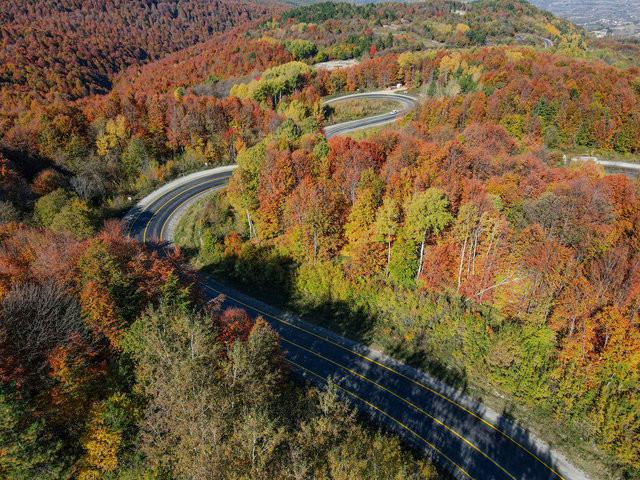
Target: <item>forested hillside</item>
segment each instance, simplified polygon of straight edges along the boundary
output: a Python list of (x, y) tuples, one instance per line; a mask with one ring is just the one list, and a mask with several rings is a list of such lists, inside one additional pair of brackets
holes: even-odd
[(414, 51), (429, 48), (454, 48), (493, 45), (510, 45), (531, 47), (580, 58), (599, 59), (618, 66), (637, 65), (640, 58), (636, 42), (632, 40), (617, 41), (596, 39), (574, 24), (537, 8), (526, 2), (507, 0), (463, 2), (432, 0), (427, 2), (379, 3), (359, 6), (324, 2), (308, 7), (285, 11), (274, 19), (262, 21), (259, 29), (250, 31), (254, 37), (265, 37), (288, 47), (297, 59), (318, 62), (334, 59), (367, 58), (383, 53)]
[(207, 86), (230, 77), (240, 79), (249, 73), (263, 71), (276, 52), (284, 52), (289, 58), (312, 64), (329, 60), (366, 60), (389, 53), (423, 52), (427, 49), (456, 48), (495, 45), (526, 46), (565, 56), (597, 61), (623, 68), (640, 64), (640, 52), (634, 44), (595, 39), (586, 35), (579, 27), (539, 10), (525, 2), (499, 1), (464, 3), (432, 0), (428, 2), (395, 4), (384, 3), (359, 6), (323, 2), (313, 6), (290, 10), (263, 22), (249, 31), (227, 36), (224, 44), (215, 38), (204, 44), (178, 52), (159, 62), (155, 62), (140, 69), (129, 69), (119, 79), (117, 87), (120, 91), (163, 92), (170, 88), (198, 86), (201, 93), (203, 84)]
[(368, 53), (374, 45), (377, 51), (404, 51), (436, 46), (457, 46), (531, 42), (535, 44), (534, 35), (584, 39), (583, 31), (567, 21), (540, 10), (525, 2), (500, 1), (458, 2), (433, 0), (427, 2), (385, 3), (356, 6), (350, 4), (324, 2), (308, 7), (290, 10), (282, 13), (277, 21), (265, 20), (261, 29), (254, 34), (271, 36), (280, 41), (294, 41), (306, 40), (315, 43), (319, 49), (314, 60), (321, 61), (331, 58), (346, 58), (357, 57), (364, 52)]
[(25, 0), (21, 1), (1, 0), (0, 5), (0, 89), (11, 94), (38, 94), (57, 93), (69, 98), (77, 98), (93, 93), (107, 93), (116, 73), (132, 65), (140, 65), (160, 58), (167, 54), (209, 39), (215, 34), (281, 9), (275, 2), (252, 2), (217, 0), (173, 0), (166, 2), (139, 0), (114, 1), (100, 0), (85, 1), (81, 0), (60, 1)]
[[(239, 166), (223, 199), (213, 201), (193, 224), (195, 239), (184, 238), (186, 247), (199, 246), (199, 263), (251, 290), (343, 333), (366, 340), (408, 358), (427, 358), (420, 364), (452, 381), (471, 381), (484, 391), (496, 389), (534, 409), (539, 418), (569, 426), (563, 439), (590, 438), (611, 455), (616, 466), (629, 475), (638, 469), (638, 404), (640, 245), (638, 183), (621, 176), (605, 176), (598, 166), (561, 167), (560, 151), (582, 145), (606, 150), (637, 151), (638, 68), (624, 69), (520, 49), (486, 48), (481, 50), (381, 56), (345, 70), (316, 72), (297, 62), (265, 72), (260, 79), (234, 88), (231, 93), (276, 107), (288, 118), (275, 135), (238, 154)], [(315, 96), (387, 85), (398, 81), (422, 87), (428, 100), (394, 130), (360, 142), (338, 137), (328, 142), (309, 129), (308, 116), (319, 111)], [(438, 365), (454, 366), (459, 376), (442, 369)]]
[(228, 86), (217, 96), (227, 96), (232, 85), (249, 74), (256, 76), (267, 68), (293, 60), (293, 55), (281, 44), (262, 39), (248, 39), (243, 36), (235, 36), (231, 34), (225, 34), (203, 43), (171, 54), (160, 60), (138, 68), (127, 70), (120, 75), (114, 90), (135, 94), (165, 93), (176, 88), (189, 88), (197, 94), (215, 95), (217, 83)]
[[(13, 478), (147, 479), (200, 478), (345, 478), (347, 472), (362, 478), (439, 478), (431, 465), (409, 453), (395, 438), (365, 425), (329, 390), (317, 391), (292, 382), (274, 332), (242, 311), (204, 304), (190, 268), (179, 254), (164, 259), (128, 239), (117, 219), (141, 197), (180, 174), (219, 165), (240, 164), (226, 192), (191, 214), (181, 228), (183, 247), (198, 266), (324, 326), (389, 353), (500, 405), (598, 478), (637, 479), (640, 468), (640, 183), (621, 176), (607, 176), (597, 164), (565, 165), (562, 155), (577, 151), (636, 157), (640, 152), (640, 68), (634, 43), (598, 42), (572, 24), (516, 0), (359, 5), (325, 3), (288, 10), (281, 5), (219, 1), (45, 2), (0, 2), (0, 413), (0, 474)], [(421, 105), (397, 123), (361, 141), (322, 135), (329, 111), (321, 105), (326, 96), (391, 87), (401, 82)], [(316, 61), (354, 59), (354, 66), (331, 71), (314, 67)]]
[(360, 425), (349, 408), (338, 402), (334, 388), (319, 392), (291, 384), (277, 336), (262, 322), (237, 309), (221, 310), (218, 303), (203, 304), (192, 273), (181, 268), (179, 257), (163, 259), (125, 238), (119, 224), (111, 222), (95, 237), (82, 242), (66, 234), (14, 225), (0, 226), (0, 440), (0, 474), (2, 478), (77, 479), (189, 478), (222, 479), (243, 476), (257, 479), (314, 477), (341, 478), (339, 471), (354, 471), (363, 479), (375, 472), (385, 478), (439, 479), (434, 467), (404, 451), (396, 439)]

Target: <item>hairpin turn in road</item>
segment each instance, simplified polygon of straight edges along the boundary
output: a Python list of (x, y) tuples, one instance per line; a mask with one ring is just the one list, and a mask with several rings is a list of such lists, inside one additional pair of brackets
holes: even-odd
[[(573, 467), (560, 455), (516, 425), (460, 392), (421, 372), (357, 343), (260, 302), (210, 278), (201, 276), (198, 281), (209, 297), (225, 295), (225, 305), (242, 307), (250, 314), (263, 317), (279, 333), (286, 358), (294, 373), (316, 384), (322, 384), (331, 379), (337, 384), (340, 393), (377, 423), (394, 431), (415, 447), (426, 452), (458, 479), (491, 480), (505, 479), (558, 480), (587, 479), (585, 475)], [(204, 195), (224, 188), (236, 166), (229, 166), (196, 173), (171, 182), (142, 200), (125, 216), (130, 236), (141, 242), (162, 250), (170, 247), (176, 222), (190, 205)], [(327, 136), (363, 127), (362, 120), (325, 128)], [(411, 107), (407, 107), (393, 117), (392, 121), (406, 113)]]

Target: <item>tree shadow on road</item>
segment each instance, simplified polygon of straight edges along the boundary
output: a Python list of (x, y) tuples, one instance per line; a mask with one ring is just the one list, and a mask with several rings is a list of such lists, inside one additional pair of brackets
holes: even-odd
[(420, 332), (409, 341), (398, 336), (384, 334), (385, 320), (365, 308), (340, 299), (329, 299), (310, 302), (299, 298), (295, 291), (296, 264), (289, 258), (275, 253), (257, 249), (242, 256), (228, 257), (217, 263), (212, 263), (203, 268), (202, 272), (246, 294), (278, 309), (292, 313), (304, 320), (324, 328), (356, 342), (382, 351), (389, 356), (410, 366), (425, 372), (462, 391), (466, 391), (469, 383), (466, 372), (453, 368), (440, 360), (428, 350), (424, 331)]

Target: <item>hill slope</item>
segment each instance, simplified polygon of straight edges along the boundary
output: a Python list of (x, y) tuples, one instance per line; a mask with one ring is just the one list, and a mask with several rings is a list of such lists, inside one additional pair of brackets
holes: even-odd
[[(347, 5), (323, 4), (284, 12), (267, 19), (234, 9), (228, 25), (216, 25), (207, 40), (165, 55), (173, 41), (187, 44), (196, 38), (160, 26), (181, 24), (180, 14), (166, 13), (149, 48), (131, 32), (144, 30), (122, 12), (112, 15), (133, 26), (87, 23), (85, 32), (101, 31), (105, 48), (87, 65), (81, 56), (65, 59), (44, 29), (3, 67), (3, 101), (0, 101), (0, 224), (19, 221), (89, 238), (104, 220), (128, 209), (133, 201), (174, 176), (215, 165), (239, 163), (227, 204), (213, 205), (193, 246), (254, 292), (270, 285), (278, 294), (293, 294), (290, 305), (351, 336), (365, 335), (386, 349), (438, 370), (457, 386), (468, 378), (485, 401), (495, 393), (509, 413), (527, 425), (539, 418), (544, 437), (595, 464), (593, 478), (634, 478), (640, 466), (640, 197), (637, 183), (607, 175), (592, 165), (559, 168), (563, 153), (598, 150), (617, 155), (640, 155), (640, 68), (618, 63), (620, 44), (598, 52), (595, 41), (575, 26), (519, 1), (469, 3), (434, 1), (420, 4)], [(402, 83), (425, 100), (423, 105), (389, 130), (359, 142), (337, 136), (327, 143), (322, 97)], [(2, 25), (35, 25), (51, 12), (38, 2), (27, 17), (5, 16)], [(356, 58), (352, 68), (328, 71), (307, 66), (321, 59)], [(132, 44), (163, 57), (145, 65), (147, 59), (128, 57), (115, 47)], [(441, 207), (437, 218), (425, 220), (420, 214), (435, 195)], [(235, 96), (216, 98), (221, 83), (240, 83)], [(0, 280), (18, 273), (12, 283), (28, 277), (10, 261)], [(92, 41), (72, 32), (61, 40), (70, 47), (81, 40), (87, 49)], [(109, 94), (72, 99), (86, 92), (115, 85)], [(30, 252), (15, 249), (6, 256), (26, 264)], [(131, 3), (163, 11), (167, 3)], [(99, 248), (91, 265), (102, 265), (106, 256)], [(93, 267), (80, 287), (91, 286)], [(633, 65), (633, 44), (624, 47)], [(40, 244), (59, 245), (58, 236)], [(86, 290), (85, 299), (93, 300), (95, 290)], [(220, 9), (239, 5), (219, 1)], [(86, 423), (80, 413), (71, 420)]]
[(579, 49), (581, 43), (586, 47), (584, 33), (580, 28), (547, 12), (542, 11), (525, 2), (506, 0), (467, 3), (442, 0), (432, 0), (419, 3), (389, 3), (358, 6), (345, 3), (325, 2), (289, 10), (259, 22), (256, 27), (213, 38), (204, 43), (174, 53), (169, 57), (148, 65), (141, 69), (133, 68), (123, 72), (117, 82), (121, 89), (164, 91), (169, 88), (194, 85), (202, 82), (212, 75), (218, 78), (241, 76), (253, 71), (260, 72), (271, 63), (274, 53), (261, 54), (256, 49), (274, 52), (278, 50), (287, 51), (291, 58), (311, 63), (354, 58), (362, 60), (386, 53), (397, 53), (422, 50), (426, 48), (460, 48), (495, 44), (544, 46), (543, 37), (551, 37), (554, 42), (561, 43), (562, 39), (573, 39)]
[(171, 0), (162, 2), (145, 0), (57, 0), (53, 1), (31, 0), (20, 2), (0, 0), (0, 87), (21, 93), (32, 92), (42, 94), (54, 92), (77, 98), (93, 92), (104, 93), (108, 91), (114, 74), (131, 65), (139, 65), (210, 38), (215, 34), (266, 14), (282, 9), (274, 2), (253, 3), (227, 0)]

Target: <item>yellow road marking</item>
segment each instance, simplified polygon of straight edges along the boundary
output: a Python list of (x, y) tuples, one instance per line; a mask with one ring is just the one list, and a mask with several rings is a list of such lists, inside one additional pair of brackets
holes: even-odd
[[(164, 192), (162, 196), (157, 199), (150, 202), (141, 210), (132, 222), (131, 221), (127, 230), (127, 235), (130, 235), (132, 229), (135, 224), (143, 213), (152, 205), (159, 199), (167, 194), (172, 192), (181, 187), (185, 184), (179, 184)], [(195, 186), (201, 185), (207, 181), (199, 183)], [(211, 175), (217, 175), (216, 173)], [(222, 173), (227, 173), (225, 172), (219, 172)]]
[[(476, 446), (465, 438), (439, 420), (411, 402), (374, 381), (326, 357), (285, 338), (280, 336), (282, 340), (334, 364), (353, 374), (358, 376), (384, 390), (411, 406), (444, 427), (449, 431), (469, 445), (481, 454), (500, 469), (513, 480), (518, 480)], [(346, 392), (356, 397), (394, 420), (433, 448), (444, 456), (466, 474), (469, 475), (454, 462), (432, 445), (412, 430), (385, 412), (353, 393), (339, 386), (337, 386)], [(162, 239), (163, 232), (166, 225), (176, 211), (191, 199), (187, 199), (180, 203), (170, 214), (164, 222), (160, 232), (160, 238)], [(219, 293), (217, 290), (213, 289), (203, 282), (199, 281), (197, 282), (203, 286)], [(318, 375), (299, 365), (298, 366), (316, 375)], [(253, 308), (241, 302), (238, 302), (248, 307)], [(162, 247), (166, 255), (166, 249)], [(228, 297), (236, 301), (233, 297)]]
[[(184, 190), (176, 195), (172, 197), (159, 207), (156, 211), (150, 218), (145, 227), (143, 235), (143, 243), (146, 243), (146, 237), (147, 231), (152, 220), (167, 204), (184, 193), (200, 186), (212, 180), (210, 179), (205, 181), (204, 181)], [(176, 207), (171, 213), (168, 218), (170, 218), (174, 214), (177, 209)], [(178, 206), (178, 208), (187, 202), (185, 201)]]
[(541, 459), (503, 431), (469, 410), (455, 401), (404, 374), (373, 359), (352, 350), (304, 328), (272, 315), (257, 308), (247, 304), (212, 287), (205, 283), (199, 282), (201, 285), (215, 293), (224, 295), (235, 302), (261, 314), (309, 334), (371, 362), (408, 380), (456, 406), (468, 414), (474, 417), (493, 429), (515, 444), (537, 460), (548, 469), (562, 480), (566, 480), (565, 478), (548, 465)]
[[(562, 480), (566, 479), (536, 455), (529, 450), (516, 440), (492, 424), (455, 401), (412, 378), (396, 370), (373, 359), (306, 329), (247, 304), (216, 289), (203, 282), (197, 280), (197, 282), (205, 288), (215, 293), (223, 295), (237, 303), (263, 315), (273, 319), (311, 335), (379, 366), (421, 387), (456, 406), (468, 414), (472, 416), (502, 435), (515, 444), (530, 455)], [(179, 208), (190, 199), (187, 199), (175, 208), (169, 215), (162, 226), (161, 235), (166, 224)], [(145, 243), (146, 231), (151, 221), (160, 210), (175, 197), (164, 203), (149, 220), (145, 229), (145, 235), (143, 235), (143, 243)], [(166, 254), (166, 249), (163, 248)]]
[[(398, 420), (396, 418), (385, 412), (376, 406), (365, 400), (356, 394), (344, 388), (337, 384), (335, 384), (337, 388), (341, 389), (341, 390), (366, 404), (388, 417), (418, 438), (450, 462), (468, 477), (473, 480), (473, 477), (465, 470), (440, 450), (417, 433), (406, 425)], [(311, 374), (321, 379), (326, 382), (328, 382), (328, 380), (320, 375), (296, 363), (289, 359), (285, 359), (286, 361)]]
[[(163, 234), (165, 227), (176, 211), (180, 208), (186, 203), (190, 201), (194, 197), (190, 197), (182, 202), (172, 211), (163, 224), (160, 231), (160, 240), (162, 240)], [(224, 185), (216, 185), (204, 190), (199, 194), (203, 194), (210, 191), (223, 186)], [(165, 254), (168, 254), (164, 246), (162, 248)], [(198, 281), (199, 284), (203, 282)]]
[(150, 202), (141, 210), (132, 222), (130, 222), (129, 227), (126, 234), (130, 235), (133, 226), (144, 212), (159, 199), (166, 194), (171, 192), (182, 186), (183, 186), (183, 184), (179, 184), (166, 191), (164, 194), (157, 199)]
[(387, 392), (409, 405), (437, 423), (443, 427), (470, 446), (496, 466), (512, 479), (517, 480), (517, 479), (484, 452), (475, 445), (451, 428), (438, 419), (434, 417), (421, 408), (401, 396), (363, 375), (350, 369), (345, 366), (311, 350), (283, 337), (279, 337), (284, 341), (293, 345), (309, 353), (325, 360), (371, 383), (381, 389)]

